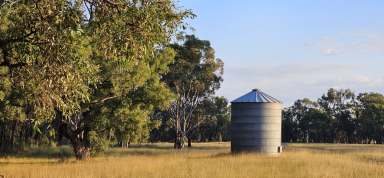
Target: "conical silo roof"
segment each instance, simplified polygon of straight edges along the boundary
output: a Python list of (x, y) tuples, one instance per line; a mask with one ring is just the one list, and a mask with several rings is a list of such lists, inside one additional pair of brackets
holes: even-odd
[(232, 101), (232, 103), (281, 103), (280, 101), (269, 95), (265, 93), (258, 89), (253, 89), (252, 91)]

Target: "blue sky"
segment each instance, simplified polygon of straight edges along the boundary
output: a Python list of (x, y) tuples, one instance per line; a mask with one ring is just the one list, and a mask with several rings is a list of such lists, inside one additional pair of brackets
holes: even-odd
[(356, 92), (383, 92), (384, 78), (384, 1), (380, 0), (287, 0), (270, 0), (266, 1), (250, 0), (234, 1), (212, 0), (181, 0), (177, 3), (182, 7), (193, 10), (197, 17), (187, 22), (196, 30), (192, 32), (202, 39), (209, 40), (216, 51), (216, 56), (225, 62), (224, 81), (221, 88), (216, 94), (226, 96), (230, 101), (254, 88), (259, 88), (283, 101), (286, 106), (291, 104), (297, 99), (306, 97), (313, 99), (320, 97), (329, 88), (349, 88)]

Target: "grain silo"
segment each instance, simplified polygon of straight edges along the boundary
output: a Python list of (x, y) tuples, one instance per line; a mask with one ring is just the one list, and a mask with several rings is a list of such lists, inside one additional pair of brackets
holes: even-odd
[(249, 152), (257, 152), (271, 154), (282, 153), (281, 141), (282, 105), (280, 101), (272, 97), (257, 89), (253, 89), (252, 91), (231, 102), (231, 110), (231, 151), (234, 152), (240, 152), (244, 151)]

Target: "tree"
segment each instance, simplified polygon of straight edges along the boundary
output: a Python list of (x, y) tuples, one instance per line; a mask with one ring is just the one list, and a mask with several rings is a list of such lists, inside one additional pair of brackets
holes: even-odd
[(219, 59), (215, 58), (214, 50), (211, 46), (209, 41), (201, 40), (192, 35), (193, 36), (186, 36), (183, 45), (177, 44), (173, 44), (172, 47), (176, 53), (175, 62), (170, 67), (170, 72), (162, 78), (176, 95), (176, 100), (171, 105), (169, 111), (175, 130), (175, 142), (174, 147), (180, 149), (184, 147), (184, 143), (187, 136), (190, 132), (201, 124), (203, 120), (194, 120), (193, 117), (194, 112), (200, 103), (206, 98), (212, 95), (220, 86), (222, 80), (223, 66), (223, 62)]
[(294, 105), (284, 110), (283, 123), (283, 141), (290, 142), (343, 143), (376, 143), (380, 144), (384, 142), (383, 137), (384, 129), (384, 95), (377, 93), (361, 93), (355, 99), (355, 94), (349, 90), (339, 90), (331, 89), (315, 102), (305, 99), (296, 101)]
[(49, 119), (52, 119), (55, 114), (55, 110), (60, 110), (64, 115), (68, 116), (73, 114), (79, 110), (81, 102), (89, 100), (90, 94), (88, 86), (96, 84), (97, 79), (95, 75), (98, 71), (98, 67), (91, 62), (91, 50), (88, 44), (88, 40), (79, 26), (82, 25), (78, 17), (79, 9), (68, 2), (62, 1), (7, 1), (2, 3), (0, 10), (0, 66), (4, 71), (0, 80), (7, 84), (2, 86), (1, 92), (2, 97), (0, 106), (3, 120), (16, 120), (23, 121), (26, 119), (32, 125), (37, 125)]
[(333, 141), (330, 133), (333, 131), (329, 128), (329, 127), (331, 119), (327, 114), (327, 113), (322, 110), (318, 108), (310, 108), (304, 116), (301, 126), (302, 124), (305, 128), (306, 132), (306, 142), (309, 143), (309, 142), (314, 143), (329, 143)]
[(362, 93), (357, 97), (359, 102), (359, 113), (358, 122), (359, 124), (358, 135), (360, 135), (363, 143), (369, 143), (374, 142), (380, 144), (384, 143), (384, 95), (377, 93)]
[(311, 123), (309, 120), (308, 113), (313, 112), (313, 111), (318, 109), (318, 107), (317, 103), (312, 101), (306, 98), (301, 100), (297, 100), (294, 104), (294, 105), (286, 109), (283, 113), (283, 122), (282, 126), (283, 130), (283, 140), (286, 141), (302, 141), (309, 142), (310, 139), (309, 134), (310, 130), (309, 124)]
[[(194, 115), (195, 118), (203, 118), (204, 122), (198, 127), (190, 134), (200, 141), (229, 141), (230, 113), (230, 109), (228, 105), (228, 102), (226, 98), (222, 97), (214, 96), (216, 97), (211, 97), (204, 100), (199, 106), (196, 111)], [(188, 146), (192, 138), (188, 138)]]
[(354, 131), (355, 129), (355, 119), (356, 114), (354, 109), (356, 105), (355, 94), (350, 90), (337, 90), (332, 88), (328, 90), (327, 94), (323, 95), (318, 101), (320, 105), (327, 113), (331, 117), (331, 121), (335, 123), (333, 124), (334, 128), (334, 136), (339, 142), (350, 143), (354, 139), (355, 135)]
[[(101, 138), (104, 128), (97, 124), (112, 122), (113, 118), (97, 117), (104, 111), (102, 106), (109, 102), (113, 102), (124, 105), (129, 110), (134, 108), (133, 112), (143, 111), (148, 113), (154, 108), (152, 104), (141, 100), (136, 100), (135, 96), (148, 95), (153, 99), (147, 102), (155, 101), (159, 103), (167, 104), (170, 92), (160, 80), (162, 74), (166, 72), (168, 64), (172, 61), (174, 55), (171, 49), (166, 47), (181, 25), (184, 18), (192, 14), (188, 11), (179, 11), (171, 0), (132, 1), (116, 0), (97, 1), (93, 0), (61, 0), (53, 1), (47, 0), (31, 1), (6, 1), (1, 4), (0, 11), (0, 56), (1, 78), (0, 107), (3, 113), (2, 118), (14, 118), (18, 119), (27, 118), (30, 122), (55, 121), (58, 134), (63, 136), (70, 140), (77, 159), (88, 159), (93, 146)], [(16, 94), (18, 100), (13, 100)]]

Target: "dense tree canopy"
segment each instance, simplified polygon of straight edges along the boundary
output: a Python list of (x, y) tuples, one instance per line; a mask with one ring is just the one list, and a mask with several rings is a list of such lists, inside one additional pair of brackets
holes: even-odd
[(199, 141), (230, 141), (230, 132), (229, 134), (230, 126), (230, 108), (227, 99), (223, 97), (211, 97), (202, 101), (202, 102), (197, 109), (194, 115), (194, 118), (199, 119), (204, 121), (191, 133), (190, 140), (193, 139)]
[[(32, 123), (46, 122), (54, 119), (58, 134), (69, 139), (78, 158), (88, 157), (93, 144), (92, 138), (98, 138), (108, 126), (112, 126), (115, 118), (117, 122), (125, 122), (124, 119), (133, 120), (143, 119), (153, 109), (163, 107), (169, 103), (170, 90), (160, 81), (161, 75), (165, 73), (174, 56), (173, 50), (167, 47), (185, 17), (190, 16), (191, 12), (178, 10), (173, 2), (169, 0), (138, 1), (110, 0), (103, 1), (83, 0), (59, 0), (55, 1), (45, 0), (36, 1), (32, 0), (24, 1), (6, 1), (1, 4), (0, 15), (0, 63), (1, 73), (0, 98), (1, 120), (27, 119)], [(112, 118), (106, 115), (112, 115), (117, 116)]]
[(331, 89), (316, 102), (306, 99), (296, 101), (294, 105), (284, 110), (283, 125), (283, 141), (288, 142), (305, 142), (328, 143), (383, 143), (384, 125), (384, 107), (384, 95), (377, 93), (364, 93), (360, 94), (356, 97), (352, 91), (348, 90), (339, 90)]

